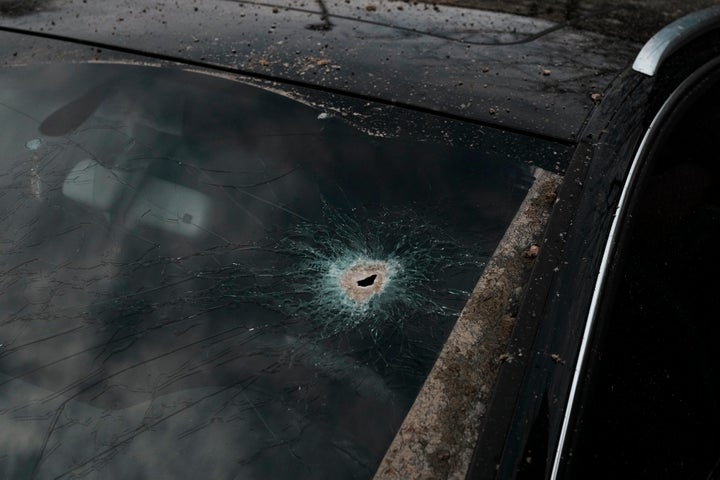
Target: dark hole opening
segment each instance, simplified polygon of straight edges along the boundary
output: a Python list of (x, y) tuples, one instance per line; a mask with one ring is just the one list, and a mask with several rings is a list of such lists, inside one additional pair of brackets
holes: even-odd
[(363, 287), (365, 287), (373, 285), (375, 280), (378, 274), (374, 274), (364, 279), (357, 281), (358, 286)]

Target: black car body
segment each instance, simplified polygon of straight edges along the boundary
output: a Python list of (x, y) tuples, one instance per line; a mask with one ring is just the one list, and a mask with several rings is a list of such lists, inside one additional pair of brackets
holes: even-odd
[(714, 163), (720, 12), (707, 1), (645, 7), (636, 2), (521, 2), (511, 7), (483, 0), (463, 7), (411, 2), (83, 2), (59, 0), (0, 2), (0, 113), (3, 117), (0, 265), (0, 473), (7, 478), (708, 478), (718, 474), (718, 368), (714, 345), (712, 253), (719, 220)]

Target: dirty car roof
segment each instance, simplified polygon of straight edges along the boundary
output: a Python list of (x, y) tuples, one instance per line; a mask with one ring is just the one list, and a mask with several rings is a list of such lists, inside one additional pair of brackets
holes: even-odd
[[(33, 3), (26, 9), (4, 7), (0, 22), (4, 30), (27, 30), (39, 35), (64, 37), (99, 46), (112, 46), (231, 69), (248, 74), (297, 82), (446, 114), (566, 142), (575, 140), (593, 105), (592, 93), (603, 92), (620, 70), (626, 67), (640, 46), (544, 20), (472, 9), (399, 2), (334, 2), (292, 1), (263, 3), (242, 1), (180, 2), (161, 4), (154, 2), (87, 2), (59, 0)], [(103, 49), (97, 49), (97, 59), (103, 61)]]

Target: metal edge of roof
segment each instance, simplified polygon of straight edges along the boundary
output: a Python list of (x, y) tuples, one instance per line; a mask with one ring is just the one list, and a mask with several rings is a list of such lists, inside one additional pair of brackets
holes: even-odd
[(709, 8), (692, 13), (678, 19), (664, 27), (648, 40), (637, 55), (632, 66), (633, 70), (651, 77), (655, 75), (665, 59), (691, 40), (715, 28), (720, 28), (720, 4)]

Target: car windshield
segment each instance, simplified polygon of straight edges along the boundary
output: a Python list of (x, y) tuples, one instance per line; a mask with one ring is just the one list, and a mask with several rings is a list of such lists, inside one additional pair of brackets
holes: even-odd
[(0, 72), (0, 213), (3, 227), (0, 233), (0, 459), (4, 478), (365, 478), (372, 476), (421, 387), (461, 309), (532, 182), (529, 165), (536, 158), (559, 158), (556, 145), (538, 139), (362, 102), (348, 110), (239, 82), (172, 67), (77, 64), (6, 68)]

